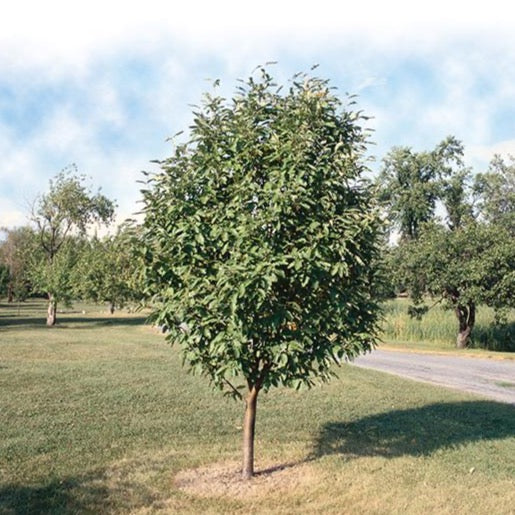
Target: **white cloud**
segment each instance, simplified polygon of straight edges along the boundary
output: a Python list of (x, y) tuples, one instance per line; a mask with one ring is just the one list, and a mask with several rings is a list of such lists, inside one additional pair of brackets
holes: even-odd
[(265, 0), (249, 5), (237, 0), (172, 2), (164, 0), (149, 0), (145, 2), (92, 0), (87, 1), (49, 0), (20, 0), (3, 5), (0, 23), (0, 44), (4, 51), (2, 61), (7, 59), (12, 69), (26, 69), (36, 64), (44, 66), (47, 77), (58, 72), (60, 66), (70, 67), (79, 72), (83, 71), (92, 57), (116, 52), (128, 47), (142, 53), (157, 48), (165, 39), (199, 51), (208, 49), (235, 55), (249, 55), (249, 49), (260, 45), (265, 49), (280, 45), (298, 49), (321, 45), (326, 48), (345, 38), (388, 50), (390, 46), (420, 48), (440, 40), (443, 34), (454, 35), (461, 32), (476, 33), (487, 30), (498, 34), (511, 32), (511, 17), (507, 15), (502, 0), (491, 0), (488, 4), (469, 3), (464, 10), (461, 4), (440, 0), (422, 3), (403, 0), (356, 2), (351, 3), (332, 0), (309, 2)]
[[(465, 10), (451, 2), (422, 3), (402, 1), (353, 3), (325, 0), (310, 3), (263, 0), (250, 7), (239, 1), (200, 2), (195, 0), (173, 3), (165, 0), (119, 1), (20, 0), (3, 5), (0, 21), (0, 76), (16, 90), (14, 102), (24, 104), (41, 83), (57, 91), (70, 90), (61, 100), (47, 103), (30, 134), (17, 134), (14, 121), (0, 121), (1, 179), (18, 198), (31, 198), (48, 187), (48, 179), (71, 162), (120, 203), (120, 217), (130, 216), (137, 207), (139, 170), (151, 168), (149, 160), (163, 158), (172, 151), (164, 138), (184, 128), (192, 121), (189, 103), (199, 102), (201, 92), (210, 87), (204, 80), (214, 72), (231, 94), (237, 77), (247, 76), (255, 65), (279, 58), (278, 78), (281, 82), (295, 72), (322, 60), (321, 75), (334, 77), (341, 92), (359, 93), (358, 106), (374, 118), (368, 125), (376, 129), (377, 147), (370, 150), (381, 158), (392, 144), (431, 148), (450, 132), (463, 140), (472, 159), (490, 159), (492, 148), (508, 148), (510, 142), (496, 142), (492, 127), (492, 113), (514, 101), (515, 72), (512, 65), (515, 46), (510, 19), (497, 0), (481, 5), (470, 4)], [(408, 59), (423, 63), (438, 79), (442, 94), (430, 96), (422, 80), (394, 82), (399, 62)], [(153, 81), (139, 82), (137, 77), (125, 77), (129, 59), (151, 62)], [(477, 95), (476, 79), (495, 71), (493, 95)], [(18, 217), (22, 209), (2, 200), (0, 221)]]
[(470, 146), (467, 150), (467, 154), (469, 154), (471, 159), (484, 163), (489, 162), (495, 154), (498, 154), (505, 158), (509, 156), (515, 156), (515, 139), (498, 141), (490, 145), (476, 145)]
[(0, 197), (0, 204), (2, 207), (0, 211), (0, 228), (4, 227), (11, 228), (27, 224), (28, 218), (28, 209), (24, 206), (19, 206), (13, 203), (11, 199), (3, 197)]

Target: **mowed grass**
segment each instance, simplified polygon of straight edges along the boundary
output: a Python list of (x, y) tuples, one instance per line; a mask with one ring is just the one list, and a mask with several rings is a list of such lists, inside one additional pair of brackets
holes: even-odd
[(240, 460), (242, 405), (211, 390), (205, 379), (186, 374), (178, 349), (169, 348), (162, 336), (144, 324), (141, 314), (119, 313), (112, 317), (94, 308), (79, 305), (72, 313), (62, 314), (58, 328), (46, 329), (43, 304), (32, 301), (18, 308), (0, 304), (0, 513), (456, 513), (514, 513), (515, 501), (515, 407), (346, 365), (338, 371), (339, 379), (305, 392), (279, 389), (259, 397), (255, 464), (259, 470), (288, 465), (277, 477), (270, 473), (270, 484), (256, 481), (257, 487), (238, 497), (215, 491), (202, 495), (180, 490), (175, 481), (176, 475), (193, 468), (235, 462)]
[[(409, 299), (398, 298), (384, 303), (383, 338), (386, 343), (417, 349), (449, 350), (454, 348), (458, 329), (458, 323), (454, 312), (439, 305), (435, 306), (419, 320), (408, 315)], [(506, 322), (500, 325), (494, 323), (494, 310), (482, 305), (477, 308), (475, 327), (472, 334), (472, 342), (469, 351), (482, 350), (515, 352), (515, 309), (509, 310)]]

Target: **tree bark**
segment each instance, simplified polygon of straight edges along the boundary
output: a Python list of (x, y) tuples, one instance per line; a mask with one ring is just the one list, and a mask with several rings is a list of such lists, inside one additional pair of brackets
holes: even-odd
[(471, 302), (464, 306), (459, 304), (455, 309), (455, 310), (459, 325), (459, 329), (456, 342), (456, 347), (460, 349), (468, 347), (472, 330), (475, 324), (475, 304)]
[(255, 426), (257, 403), (257, 399), (259, 391), (254, 385), (249, 390), (246, 400), (246, 404), (243, 428), (243, 460), (242, 475), (243, 479), (248, 480), (252, 478), (254, 474), (254, 446)]
[(14, 289), (12, 283), (9, 282), (7, 290), (7, 301), (8, 303), (12, 303), (14, 300)]
[(57, 320), (57, 302), (56, 300), (53, 296), (49, 294), (48, 306), (47, 311), (47, 315), (46, 326), (51, 327), (55, 325)]

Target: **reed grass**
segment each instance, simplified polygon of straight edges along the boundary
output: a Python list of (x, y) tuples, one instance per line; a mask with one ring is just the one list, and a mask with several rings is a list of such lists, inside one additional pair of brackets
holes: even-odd
[[(458, 328), (456, 316), (452, 311), (440, 305), (433, 306), (420, 320), (408, 315), (409, 300), (401, 298), (387, 301), (384, 306), (384, 316), (382, 337), (386, 342), (404, 344), (408, 343), (423, 348), (433, 347), (439, 349), (452, 348), (455, 344)], [(515, 310), (509, 310), (506, 322), (502, 324), (495, 324), (494, 310), (486, 306), (478, 306), (476, 318), (476, 323), (472, 335), (471, 348), (510, 352), (515, 350)]]

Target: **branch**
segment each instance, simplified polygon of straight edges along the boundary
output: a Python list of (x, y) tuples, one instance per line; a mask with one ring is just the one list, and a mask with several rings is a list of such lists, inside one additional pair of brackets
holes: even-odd
[(241, 393), (231, 382), (224, 378), (223, 380), (232, 390), (239, 400), (243, 400), (243, 397)]
[(444, 300), (444, 297), (442, 296), (437, 300), (430, 306), (428, 307), (427, 311), (431, 310), (433, 308)]

